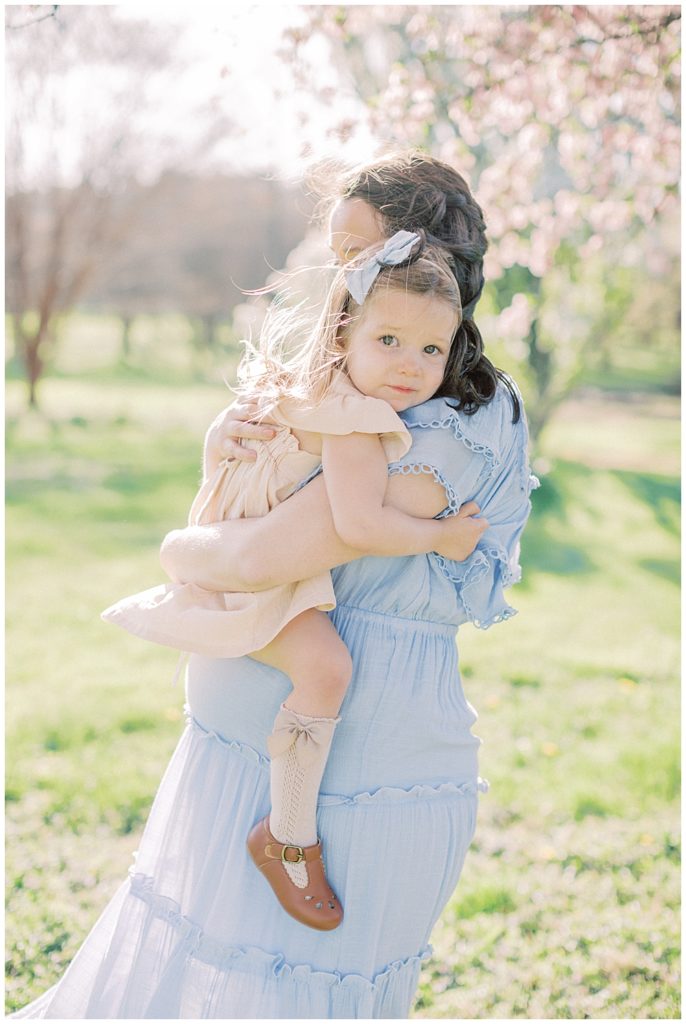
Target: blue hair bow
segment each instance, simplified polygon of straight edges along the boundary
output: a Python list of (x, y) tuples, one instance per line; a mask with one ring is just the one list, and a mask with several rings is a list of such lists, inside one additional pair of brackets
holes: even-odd
[(369, 258), (367, 262), (359, 266), (344, 271), (348, 289), (352, 297), (358, 305), (362, 305), (366, 298), (377, 276), (383, 268), (397, 266), (403, 263), (410, 257), (413, 248), (421, 237), (417, 233), (400, 230), (388, 239), (382, 249)]

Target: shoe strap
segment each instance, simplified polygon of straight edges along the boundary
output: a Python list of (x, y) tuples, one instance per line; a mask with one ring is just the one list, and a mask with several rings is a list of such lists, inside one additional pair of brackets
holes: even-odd
[(292, 844), (286, 844), (278, 842), (270, 836), (269, 841), (265, 844), (264, 853), (269, 859), (280, 860), (285, 863), (295, 864), (305, 862), (310, 862), (315, 861), (321, 858), (321, 844), (318, 839), (317, 843), (306, 847), (302, 847)]

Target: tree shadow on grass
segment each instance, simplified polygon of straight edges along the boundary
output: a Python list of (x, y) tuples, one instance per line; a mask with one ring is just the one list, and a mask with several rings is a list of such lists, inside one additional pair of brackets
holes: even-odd
[(678, 560), (660, 559), (648, 559), (639, 560), (637, 564), (643, 569), (656, 575), (678, 586), (680, 585), (681, 577), (680, 566)]
[(632, 494), (647, 505), (653, 513), (656, 521), (661, 527), (674, 536), (679, 536), (680, 484), (679, 479), (656, 474), (624, 470), (613, 470), (612, 475), (627, 487)]
[[(175, 490), (169, 488), (169, 473), (160, 468), (153, 472), (142, 470), (117, 470), (101, 479), (90, 479), (87, 473), (75, 473), (72, 466), (47, 473), (43, 481), (33, 478), (8, 481), (6, 485), (6, 508), (18, 530), (14, 544), (14, 554), (50, 556), (54, 553), (56, 531), (62, 531), (62, 545), (77, 545), (90, 556), (124, 559), (145, 550), (157, 550), (166, 531), (185, 522), (185, 510)], [(171, 506), (179, 508), (176, 517), (169, 514)], [(193, 485), (190, 481), (186, 491), (191, 495)]]
[(7, 507), (19, 508), (30, 506), (32, 515), (41, 516), (53, 521), (61, 516), (80, 515), (84, 521), (144, 522), (155, 523), (160, 521), (160, 511), (164, 506), (162, 497), (169, 482), (169, 471), (165, 468), (154, 470), (121, 468), (111, 472), (103, 472), (101, 467), (94, 463), (91, 468), (84, 460), (79, 466), (44, 466), (44, 477), (7, 478), (5, 495)]
[(570, 504), (578, 503), (579, 499), (590, 487), (594, 471), (579, 464), (560, 461), (550, 473), (541, 478), (541, 486), (532, 495), (532, 512), (522, 540), (523, 562), (526, 570), (520, 587), (525, 591), (537, 573), (560, 575), (578, 575), (593, 572), (596, 567), (582, 543), (575, 544), (567, 540), (561, 542), (559, 526), (568, 521), (567, 510)]
[(159, 523), (161, 509), (168, 505), (170, 493), (187, 493), (189, 504), (197, 487), (199, 445), (188, 443), (184, 434), (176, 446), (173, 439), (154, 437), (152, 445), (133, 443), (129, 435), (120, 437), (119, 430), (126, 422), (119, 416), (103, 426), (78, 416), (62, 423), (37, 416), (34, 430), (21, 437), (12, 436), (8, 441), (8, 465), (6, 477), (6, 506), (18, 509), (27, 508), (32, 515), (52, 521), (61, 516), (79, 516), (84, 522), (99, 521)]
[[(585, 495), (592, 493), (598, 472), (606, 472), (624, 485), (633, 497), (649, 507), (657, 524), (672, 535), (679, 536), (680, 485), (677, 479), (651, 473), (622, 470), (599, 471), (579, 463), (559, 460), (552, 471), (541, 479), (541, 487), (532, 495), (532, 513), (522, 541), (523, 563), (526, 571), (521, 585), (524, 590), (538, 573), (561, 575), (580, 575), (597, 569), (582, 538), (576, 545), (568, 539), (574, 533), (559, 528), (568, 522), (568, 509), (583, 504)], [(679, 583), (679, 566), (675, 560), (654, 558), (646, 558), (636, 563), (646, 570), (675, 583)], [(561, 534), (566, 535), (566, 539), (560, 540)]]

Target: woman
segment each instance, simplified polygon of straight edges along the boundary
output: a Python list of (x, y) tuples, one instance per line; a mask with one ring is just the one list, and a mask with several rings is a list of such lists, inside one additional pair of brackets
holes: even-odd
[[(327, 837), (327, 875), (347, 908), (342, 926), (327, 934), (307, 929), (284, 914), (247, 856), (244, 835), (269, 809), (268, 764), (263, 740), (290, 685), (286, 677), (252, 659), (190, 658), (187, 686), (189, 722), (157, 795), (131, 878), (114, 898), (59, 984), (16, 1016), (142, 1018), (394, 1018), (407, 1016), (432, 927), (457, 883), (475, 825), (478, 795), (477, 740), (469, 730), (477, 717), (462, 693), (454, 641), (456, 627), (469, 620), (482, 629), (513, 614), (501, 591), (517, 578), (518, 541), (530, 509), (526, 427), (515, 390), (483, 357), (479, 332), (471, 318), (483, 285), (482, 262), (486, 246), (483, 218), (464, 181), (450, 168), (418, 153), (370, 165), (347, 182), (331, 218), (332, 247), (341, 260), (401, 227), (426, 230), (451, 256), (468, 318), (460, 331), (465, 392), (457, 410), (438, 397), (402, 415), (414, 439), (410, 452), (391, 468), (387, 500), (412, 514), (429, 517), (456, 512), (465, 501), (475, 500), (490, 524), (472, 555), (459, 564), (434, 555), (399, 558), (361, 558), (335, 534), (321, 475), (263, 518), (174, 531), (163, 544), (162, 564), (172, 578), (219, 590), (261, 589), (332, 569), (338, 604), (331, 617), (353, 658), (354, 674), (343, 708), (344, 718), (323, 779), (319, 810), (320, 832)], [(216, 423), (208, 440), (234, 451), (237, 437), (264, 436), (264, 429), (232, 418)]]

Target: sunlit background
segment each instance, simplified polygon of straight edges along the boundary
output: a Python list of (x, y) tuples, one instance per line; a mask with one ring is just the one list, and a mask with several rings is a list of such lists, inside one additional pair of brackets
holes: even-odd
[[(536, 469), (542, 480), (523, 550), (524, 581), (510, 596), (521, 615), (486, 634), (462, 630), (459, 641), (467, 694), (480, 713), (484, 773), (493, 784), (462, 880), (438, 927), (413, 1014), (417, 1017), (678, 1017), (678, 482), (680, 215), (680, 8), (676, 6), (125, 5), (6, 6), (6, 258), (7, 356), (9, 1006), (19, 1006), (58, 977), (126, 869), (167, 757), (180, 731), (182, 695), (169, 688), (174, 654), (111, 631), (97, 616), (112, 600), (158, 581), (157, 549), (164, 532), (183, 523), (197, 486), (203, 430), (229, 400), (244, 337), (259, 326), (266, 299), (246, 294), (280, 278), (278, 271), (327, 261), (324, 225), (314, 218), (313, 165), (358, 163), (394, 149), (418, 146), (459, 168), (474, 190), (488, 225), (487, 285), (475, 315), (492, 360), (515, 376), (525, 395)], [(319, 276), (300, 275), (299, 287), (316, 299)]]

